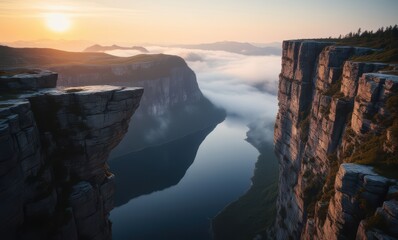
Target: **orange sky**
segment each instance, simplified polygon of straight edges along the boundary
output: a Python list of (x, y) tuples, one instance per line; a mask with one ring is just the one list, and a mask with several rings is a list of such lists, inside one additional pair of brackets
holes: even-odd
[[(125, 42), (132, 43), (198, 43), (228, 40), (250, 42), (271, 42), (294, 38), (322, 37), (335, 36), (356, 30), (360, 27), (364, 29), (376, 29), (382, 26), (398, 24), (398, 0), (382, 0), (378, 1), (370, 0), (338, 0), (333, 2), (306, 0), (299, 1), (291, 0), (252, 0), (248, 1), (234, 0), (159, 0), (154, 3), (142, 0), (99, 0), (95, 1), (59, 0), (46, 1), (38, 0), (0, 0), (0, 42), (7, 42), (21, 40), (52, 39), (81, 39), (101, 43)], [(46, 25), (46, 16), (50, 13), (60, 13), (67, 17), (72, 26), (66, 32), (56, 32), (49, 29)]]

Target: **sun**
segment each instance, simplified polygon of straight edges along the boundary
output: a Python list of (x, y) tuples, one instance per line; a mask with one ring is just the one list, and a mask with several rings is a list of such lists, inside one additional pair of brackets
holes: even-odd
[(47, 27), (51, 30), (55, 32), (63, 32), (67, 31), (70, 27), (71, 26), (71, 22), (67, 15), (66, 15), (62, 13), (50, 13), (45, 15), (45, 20)]

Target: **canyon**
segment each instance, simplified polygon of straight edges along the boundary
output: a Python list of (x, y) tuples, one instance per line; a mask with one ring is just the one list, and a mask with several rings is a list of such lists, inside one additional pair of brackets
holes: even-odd
[(308, 40), (283, 41), (282, 68), (279, 78), (279, 111), (276, 118), (274, 133), (275, 152), (279, 161), (279, 187), (277, 201), (277, 215), (274, 227), (268, 233), (270, 238), (283, 239), (392, 239), (398, 238), (398, 211), (396, 169), (395, 161), (398, 157), (397, 121), (396, 117), (397, 109), (398, 80), (396, 64), (360, 61), (355, 61), (355, 57), (365, 55), (376, 51), (369, 48), (337, 45), (332, 42)]
[[(1, 155), (0, 193), (5, 202), (1, 206), (1, 231), (7, 238), (38, 239), (43, 238), (60, 239), (95, 238), (108, 240), (111, 236), (110, 212), (115, 205), (121, 209), (132, 199), (176, 186), (181, 181), (194, 160), (200, 144), (219, 122), (224, 120), (226, 113), (213, 105), (201, 92), (194, 73), (181, 57), (161, 54), (145, 55), (123, 58), (100, 53), (71, 53), (48, 49), (16, 49), (0, 46), (0, 52), (8, 57), (0, 60), (1, 72), (0, 95), (0, 139)], [(333, 42), (312, 40), (291, 40), (283, 42), (282, 61), (278, 95), (279, 107), (274, 130), (274, 149), (279, 165), (279, 180), (275, 183), (276, 173), (267, 161), (272, 160), (268, 155), (272, 148), (256, 143), (254, 128), (247, 133), (248, 141), (260, 151), (251, 189), (237, 201), (227, 206), (213, 222), (214, 237), (218, 239), (238, 239), (247, 235), (238, 227), (233, 231), (228, 230), (230, 226), (243, 226), (255, 238), (265, 235), (271, 239), (391, 239), (398, 238), (398, 189), (396, 166), (398, 144), (397, 121), (398, 68), (396, 64), (383, 62), (357, 61), (357, 57), (376, 52), (370, 48), (339, 45)], [(113, 199), (116, 181), (107, 163), (108, 158), (115, 159), (113, 164), (121, 173), (121, 179), (132, 179), (127, 168), (136, 168), (135, 182), (149, 182), (131, 190), (129, 185), (119, 184), (124, 190), (117, 202)], [(177, 151), (181, 156), (181, 166), (175, 166), (168, 160)], [(250, 223), (260, 207), (268, 216)], [(141, 174), (142, 165), (160, 179)], [(155, 151), (159, 152), (159, 158), (145, 159)], [(176, 146), (185, 146), (187, 152), (174, 150)], [(264, 226), (270, 226), (275, 215), (276, 219), (272, 228), (266, 230)], [(245, 204), (250, 201), (258, 204), (247, 208)], [(114, 218), (118, 220), (123, 211), (117, 211)], [(141, 158), (140, 162), (129, 162), (131, 158)], [(172, 174), (162, 174), (171, 169), (177, 170)], [(232, 215), (239, 210), (243, 215)], [(272, 208), (276, 197), (276, 209)], [(192, 141), (192, 149), (187, 148)]]
[(130, 118), (138, 107), (143, 92), (143, 88), (135, 88), (111, 86), (87, 86), (76, 88), (56, 88), (58, 74), (47, 70), (29, 69), (15, 69), (8, 71), (3, 71), (0, 77), (2, 82), (8, 83), (1, 85), (0, 114), (0, 162), (1, 166), (0, 181), (0, 220), (1, 224), (0, 231), (2, 238), (7, 239), (111, 239), (111, 223), (108, 218), (109, 214), (113, 207), (114, 177), (106, 162), (111, 151), (121, 140), (128, 129)]
[[(31, 120), (27, 129), (9, 130), (18, 135), (4, 135), (6, 152), (4, 163), (8, 167), (1, 179), (3, 225), (1, 232), (8, 239), (110, 239), (112, 235), (112, 225), (109, 217), (112, 209), (140, 196), (176, 185), (193, 162), (198, 147), (208, 133), (225, 118), (225, 111), (218, 108), (205, 98), (199, 88), (195, 74), (180, 57), (162, 54), (127, 58), (121, 58), (101, 53), (72, 53), (49, 49), (21, 49), (0, 47), (0, 52), (8, 57), (1, 60), (0, 78), (2, 119), (8, 133), (8, 128), (30, 116)], [(157, 165), (157, 171), (154, 178), (137, 174), (134, 178), (136, 189), (129, 189), (115, 198), (115, 188), (124, 191), (121, 181), (135, 171), (141, 173), (139, 157), (134, 157), (137, 161), (132, 161), (131, 156), (140, 155), (143, 149), (159, 151), (159, 159), (145, 157), (146, 166)], [(167, 156), (175, 152), (167, 149), (180, 142), (184, 142), (186, 155), (183, 159), (179, 150), (177, 156), (182, 159), (173, 164)], [(116, 163), (137, 168), (124, 175), (126, 169), (119, 169)], [(115, 168), (120, 179), (114, 176), (108, 164), (108, 160)], [(26, 103), (23, 109), (15, 109), (14, 103)], [(12, 181), (16, 181), (17, 188), (9, 185)], [(26, 144), (29, 152), (21, 153)], [(18, 113), (27, 110), (28, 117)], [(158, 173), (165, 177), (156, 181)], [(148, 181), (140, 186), (140, 181)]]
[(150, 146), (158, 145), (184, 136), (193, 132), (207, 128), (222, 121), (225, 117), (225, 111), (214, 106), (200, 91), (195, 74), (181, 57), (163, 54), (151, 54), (128, 57), (118, 57), (104, 53), (84, 52), (67, 52), (53, 49), (41, 48), (15, 48), (0, 46), (0, 53), (5, 58), (0, 60), (0, 67), (7, 69), (18, 67), (38, 68), (50, 70), (58, 73), (58, 86), (71, 87), (108, 84), (117, 86), (140, 87), (145, 89), (139, 107), (133, 117), (134, 127), (125, 135), (129, 140), (122, 141), (118, 147), (118, 156)]

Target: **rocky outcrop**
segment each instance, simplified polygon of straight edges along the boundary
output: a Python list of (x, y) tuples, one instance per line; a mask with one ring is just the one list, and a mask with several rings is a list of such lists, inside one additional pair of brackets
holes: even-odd
[(35, 69), (25, 70), (27, 69), (13, 69), (15, 70), (4, 71), (0, 71), (0, 89), (7, 90), (11, 89), (16, 90), (37, 90), (43, 88), (56, 88), (57, 78), (58, 74), (50, 71)]
[[(272, 234), (278, 239), (348, 239), (355, 238), (360, 221), (369, 217), (386, 199), (389, 186), (395, 185), (395, 181), (379, 176), (369, 167), (350, 164), (339, 164), (346, 162), (369, 164), (381, 163), (375, 158), (383, 153), (383, 164), (397, 156), (395, 139), (383, 144), (378, 143), (383, 138), (393, 139), (393, 127), (391, 126), (395, 112), (388, 103), (390, 97), (397, 95), (398, 78), (396, 76), (377, 72), (387, 67), (394, 68), (394, 65), (379, 63), (350, 62), (350, 57), (370, 53), (372, 49), (344, 46), (337, 46), (332, 43), (311, 41), (285, 41), (283, 45), (282, 68), (280, 76), (278, 99), (279, 105), (274, 134), (275, 151), (279, 161), (279, 195), (277, 201), (278, 214)], [(373, 149), (375, 153), (369, 153), (371, 141), (377, 141), (376, 146), (384, 146), (383, 149)], [(365, 155), (372, 155), (370, 160), (360, 154), (366, 151)], [(360, 208), (366, 208), (367, 212)]]
[[(21, 85), (8, 85), (15, 88), (3, 90), (0, 105), (0, 197), (1, 201), (0, 210), (1, 236), (8, 239), (109, 239), (111, 235), (111, 225), (108, 219), (109, 212), (113, 207), (114, 178), (107, 166), (106, 161), (110, 152), (121, 140), (127, 130), (130, 118), (138, 106), (143, 90), (139, 88), (127, 88), (108, 86), (94, 86), (75, 88), (52, 88), (35, 90), (42, 86), (38, 75), (21, 74), (8, 76), (7, 82), (12, 82), (14, 77), (19, 83), (31, 78), (36, 83), (29, 88), (36, 91), (16, 91)], [(56, 74), (46, 72), (42, 77), (47, 78), (48, 74), (56, 78)], [(20, 82), (21, 77), (27, 78)]]
[(340, 165), (336, 178), (334, 187), (335, 193), (331, 199), (328, 208), (328, 214), (322, 229), (321, 228), (317, 235), (318, 238), (334, 239), (354, 239), (356, 236), (356, 231), (352, 229), (357, 229), (360, 220), (365, 218), (368, 213), (367, 211), (372, 211), (382, 204), (384, 199), (385, 199), (390, 185), (395, 183), (384, 177), (380, 176), (373, 171), (371, 167), (355, 164), (345, 164)]
[(57, 67), (56, 65), (50, 69), (59, 73), (59, 86), (75, 86), (105, 84), (109, 84), (121, 86), (129, 86), (142, 87), (146, 90), (142, 100), (139, 114), (145, 114), (156, 115), (163, 114), (178, 104), (185, 104), (194, 103), (200, 101), (203, 97), (198, 85), (195, 74), (187, 65), (183, 59), (176, 56), (172, 56), (162, 55), (161, 57), (148, 61), (143, 61), (128, 63), (122, 63), (106, 65), (74, 66), (75, 65)]
[(31, 66), (49, 69), (58, 73), (58, 85), (66, 87), (75, 87), (88, 85), (109, 84), (119, 86), (126, 86), (143, 87), (145, 90), (139, 107), (132, 118), (133, 126), (127, 134), (124, 141), (112, 152), (112, 156), (119, 156), (151, 146), (163, 144), (217, 124), (225, 118), (225, 112), (214, 106), (200, 91), (195, 74), (189, 67), (183, 59), (177, 56), (158, 54), (149, 54), (130, 57), (117, 57), (103, 53), (85, 52), (65, 52), (52, 49), (14, 48), (0, 46), (0, 55), (5, 57), (0, 59), (0, 67)]

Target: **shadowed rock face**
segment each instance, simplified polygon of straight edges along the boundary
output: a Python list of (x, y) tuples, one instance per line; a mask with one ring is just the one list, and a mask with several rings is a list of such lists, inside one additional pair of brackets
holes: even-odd
[[(139, 55), (131, 57), (118, 57), (102, 53), (84, 52), (67, 52), (50, 49), (42, 49), (28, 48), (24, 49), (5, 47), (0, 46), (0, 54), (6, 58), (0, 58), (0, 67), (31, 66), (49, 69), (58, 73), (58, 86), (73, 87), (89, 85), (108, 84), (120, 86), (141, 87), (145, 89), (139, 107), (132, 120), (134, 124), (128, 135), (129, 140), (123, 141), (116, 151), (118, 156), (146, 147), (165, 143), (214, 125), (225, 119), (225, 112), (217, 108), (207, 99), (203, 95), (199, 88), (195, 74), (188, 66), (184, 60), (177, 56), (158, 54)], [(177, 119), (178, 125), (173, 123), (172, 119)], [(218, 116), (211, 119), (207, 116)]]
[(115, 199), (115, 207), (120, 206), (126, 203), (130, 200), (136, 197), (165, 189), (178, 184), (185, 174), (188, 169), (194, 161), (200, 145), (207, 136), (215, 128), (213, 126), (190, 134), (181, 138), (159, 146), (150, 147), (139, 151), (128, 154), (110, 161), (110, 166), (113, 171), (118, 173), (116, 181), (118, 188), (118, 193)]
[(0, 89), (8, 90), (12, 89), (13, 90), (37, 90), (43, 88), (52, 88), (56, 87), (57, 79), (58, 74), (50, 71), (37, 69), (28, 70), (26, 69), (17, 69), (19, 68), (7, 71), (0, 71)]
[[(359, 154), (360, 145), (366, 142), (368, 137), (386, 134), (387, 142), (381, 147), (381, 154), (397, 155), (390, 127), (386, 128), (382, 123), (373, 119), (387, 117), (391, 114), (386, 108), (386, 102), (389, 97), (397, 95), (398, 80), (396, 76), (376, 72), (384, 68), (390, 64), (353, 62), (349, 60), (352, 56), (362, 55), (371, 51), (371, 49), (342, 46), (333, 46), (329, 43), (309, 41), (285, 41), (283, 45), (282, 70), (280, 77), (278, 98), (279, 106), (275, 127), (274, 141), (276, 154), (279, 160), (280, 171), (279, 182), (279, 195), (277, 201), (277, 217), (274, 231), (270, 234), (279, 239), (336, 239), (355, 238), (360, 221), (369, 217), (387, 198), (387, 190), (395, 185), (395, 181), (378, 176), (370, 167), (340, 164), (343, 162), (360, 161), (354, 157)], [(395, 236), (393, 232), (385, 230), (384, 234)], [(392, 226), (396, 226), (394, 221), (386, 220)], [(361, 232), (362, 236), (367, 234), (368, 228)], [(369, 184), (375, 186), (368, 189)], [(366, 210), (368, 214), (362, 214)]]
[(127, 88), (108, 86), (91, 86), (78, 88), (60, 89), (48, 89), (26, 92), (15, 92), (11, 95), (4, 91), (0, 103), (0, 202), (0, 233), (6, 239), (109, 239), (111, 235), (111, 228), (108, 216), (113, 206), (114, 179), (106, 164), (109, 153), (120, 141), (127, 130), (130, 118), (138, 106), (143, 90), (139, 88)]

